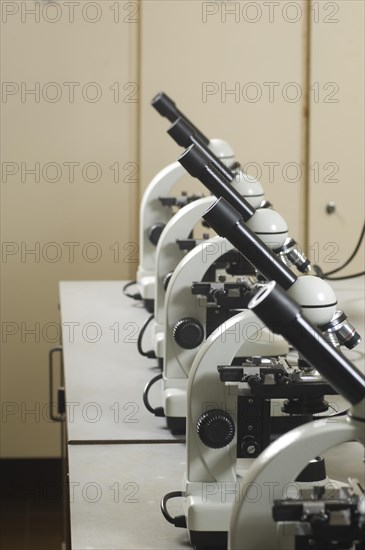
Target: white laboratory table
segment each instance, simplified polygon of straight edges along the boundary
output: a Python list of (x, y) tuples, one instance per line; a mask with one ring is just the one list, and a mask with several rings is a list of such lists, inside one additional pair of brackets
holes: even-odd
[[(152, 377), (159, 373), (156, 360), (147, 359), (139, 354), (137, 348), (138, 333), (149, 315), (140, 303), (123, 295), (122, 289), (126, 281), (108, 281), (74, 282), (60, 282), (60, 297), (64, 369), (67, 405), (67, 432), (69, 442), (168, 441), (180, 440), (184, 438), (172, 436), (167, 428), (165, 418), (158, 418), (148, 412), (143, 403), (142, 396), (144, 386)], [(151, 389), (150, 400), (153, 406), (161, 405), (162, 386), (158, 383)], [(147, 330), (144, 345), (146, 349), (151, 349), (151, 341)]]
[[(184, 444), (161, 444), (151, 443), (147, 445), (132, 443), (128, 444), (69, 445), (69, 453), (72, 550), (96, 549), (101, 550), (161, 550), (165, 549), (174, 550), (190, 548), (186, 529), (177, 529), (165, 521), (160, 510), (160, 500), (167, 493), (174, 490), (181, 490), (185, 456)], [(179, 498), (168, 506), (173, 515), (182, 514), (182, 504)]]
[[(65, 383), (68, 406), (67, 426), (70, 493), (71, 544), (73, 550), (181, 549), (190, 547), (186, 530), (175, 528), (163, 519), (159, 506), (160, 498), (168, 492), (182, 489), (182, 480), (185, 468), (185, 445), (168, 432), (163, 418), (156, 418), (145, 410), (142, 400), (143, 385), (157, 372), (155, 362), (142, 357), (138, 353), (136, 343), (137, 333), (149, 315), (139, 304), (125, 297), (121, 292), (125, 281), (99, 281), (95, 282), (61, 282), (60, 289)], [(348, 471), (364, 480), (363, 448), (355, 443), (348, 443), (325, 454), (328, 474), (345, 482)], [(355, 327), (364, 336), (364, 300), (365, 278), (332, 283), (338, 297), (339, 307), (344, 310)], [(364, 339), (355, 350), (345, 352), (349, 358), (364, 372)], [(177, 499), (169, 506), (173, 515), (182, 513), (181, 502)], [(330, 396), (334, 406), (340, 409), (346, 406), (341, 398)], [(160, 393), (157, 387), (151, 397), (157, 405)], [(144, 347), (148, 347), (148, 335)]]

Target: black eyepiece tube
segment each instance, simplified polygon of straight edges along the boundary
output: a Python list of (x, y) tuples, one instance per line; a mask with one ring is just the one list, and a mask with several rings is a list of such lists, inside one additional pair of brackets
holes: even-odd
[[(246, 226), (238, 212), (221, 197), (204, 213), (203, 217), (214, 230), (221, 236), (226, 237), (244, 257), (269, 280), (276, 280), (280, 286), (286, 290), (292, 286), (297, 278), (293, 272), (283, 263), (277, 257), (256, 235), (253, 231)], [(207, 170), (212, 171), (209, 167)]]
[(337, 392), (345, 397), (351, 404), (355, 405), (365, 397), (365, 378), (349, 360), (329, 343), (325, 339), (315, 326), (305, 319), (298, 304), (291, 299), (273, 280), (266, 285), (253, 297), (248, 306), (274, 333), (280, 334), (298, 350), (302, 355), (333, 387)]
[(185, 147), (189, 147), (194, 144), (196, 150), (200, 151), (200, 163), (205, 160), (205, 164), (211, 162), (218, 172), (222, 174), (228, 182), (232, 182), (236, 175), (228, 168), (226, 166), (194, 133), (194, 130), (191, 125), (179, 117), (172, 125), (167, 131), (167, 132), (174, 140), (178, 145)]
[(177, 118), (173, 123), (167, 132), (178, 145), (182, 147), (187, 148), (193, 144), (194, 130), (192, 126), (185, 120), (181, 118)]
[(215, 168), (215, 161), (212, 161), (206, 150), (197, 143), (193, 143), (178, 159), (180, 163), (193, 177), (197, 178), (217, 197), (223, 197), (228, 202), (237, 210), (245, 222), (254, 215), (255, 209), (229, 184), (221, 173)]
[(189, 124), (193, 129), (195, 134), (204, 144), (209, 145), (209, 139), (176, 107), (176, 105), (169, 96), (163, 92), (161, 92), (152, 99), (151, 104), (157, 111), (160, 115), (166, 118), (171, 122), (175, 122), (179, 118), (181, 118)]

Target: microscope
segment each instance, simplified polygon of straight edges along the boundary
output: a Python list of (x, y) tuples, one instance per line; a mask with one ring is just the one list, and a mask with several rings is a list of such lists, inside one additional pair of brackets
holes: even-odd
[[(305, 491), (296, 489), (295, 496), (288, 494), (288, 488), (296, 485), (294, 481), (305, 465), (321, 461), (320, 454), (345, 442), (357, 441), (365, 445), (365, 378), (303, 315), (298, 305), (274, 283), (270, 282), (258, 292), (249, 304), (249, 308), (274, 332), (282, 335), (294, 346), (309, 365), (321, 375), (342, 395), (349, 401), (351, 407), (345, 416), (337, 418), (335, 423), (315, 422), (306, 424), (286, 433), (269, 446), (254, 462), (239, 483), (238, 497), (233, 505), (229, 536), (229, 550), (260, 550), (266, 548), (274, 550), (297, 550), (309, 548), (316, 550), (362, 550), (365, 546), (365, 489), (358, 480), (350, 478), (349, 485), (338, 487), (337, 494), (326, 495), (325, 487), (319, 484)], [(260, 489), (260, 499), (253, 498), (249, 491), (254, 487)]]
[[(153, 313), (155, 293), (155, 267), (156, 247), (162, 232), (167, 223), (178, 209), (201, 197), (195, 195), (189, 196), (185, 194), (178, 197), (171, 197), (170, 193), (174, 185), (187, 174), (184, 168), (179, 162), (174, 162), (163, 169), (152, 179), (145, 191), (140, 206), (139, 239), (140, 262), (137, 272), (137, 283), (141, 297), (147, 310)], [(235, 170), (239, 166), (235, 162), (233, 151), (227, 143), (219, 139), (209, 139), (200, 132), (177, 108), (174, 102), (165, 93), (160, 93), (152, 101), (152, 105), (162, 116), (167, 118), (172, 122), (180, 119), (186, 122), (208, 149), (212, 150), (223, 163)]]
[[(327, 406), (323, 396), (334, 392), (329, 386), (318, 380), (302, 360), (293, 365), (287, 362), (267, 359), (253, 351), (250, 358), (247, 351), (245, 364), (234, 371), (229, 370), (238, 348), (251, 340), (246, 330), (247, 325), (254, 327), (253, 342), (259, 341), (263, 327), (251, 312), (245, 311), (228, 321), (221, 334), (219, 328), (201, 347), (190, 370), (188, 390), (187, 445), (187, 474), (185, 496), (185, 519), (192, 543), (198, 548), (205, 545), (226, 546), (228, 523), (238, 477), (242, 475), (237, 470), (237, 457), (256, 457), (270, 441), (267, 423), (268, 407), (263, 407), (262, 416), (266, 421), (259, 421), (256, 427), (250, 421), (250, 407), (259, 396), (263, 405), (272, 396), (289, 398), (283, 413), (302, 416), (302, 421), (308, 421), (308, 416), (325, 411)], [(220, 198), (203, 217), (218, 234), (227, 238), (258, 270), (266, 280), (276, 280), (285, 290), (298, 297), (307, 315), (324, 329), (331, 326), (331, 336), (334, 342), (334, 327), (339, 344), (344, 344), (351, 348), (358, 342), (359, 337), (355, 330), (343, 319), (344, 325), (336, 324), (336, 318), (342, 318), (336, 311), (336, 297), (327, 283), (318, 278), (310, 276), (297, 278), (294, 274), (257, 236), (245, 223), (251, 216), (243, 200), (235, 201), (240, 210), (240, 214), (222, 198)], [(224, 178), (214, 167), (201, 161), (201, 154), (197, 155), (193, 145), (185, 154), (185, 166), (189, 166), (192, 176), (195, 172), (210, 190), (214, 189), (218, 196), (227, 196), (232, 199), (232, 189), (226, 190)], [(237, 421), (237, 397), (240, 384), (244, 384), (248, 396), (247, 401), (239, 410), (243, 412)], [(224, 384), (218, 383), (216, 367), (224, 365), (221, 374)], [(165, 517), (169, 517), (166, 508), (166, 503), (172, 495), (166, 495), (162, 505)], [(207, 502), (207, 492), (213, 487), (214, 498)], [(233, 331), (235, 340), (228, 343), (227, 333)], [(183, 523), (181, 519), (170, 518), (172, 524)], [(293, 394), (293, 381), (300, 386)], [(191, 163), (191, 157), (186, 159), (191, 153), (197, 162)], [(261, 408), (256, 406), (252, 410), (259, 413)], [(273, 380), (276, 387), (273, 393)]]

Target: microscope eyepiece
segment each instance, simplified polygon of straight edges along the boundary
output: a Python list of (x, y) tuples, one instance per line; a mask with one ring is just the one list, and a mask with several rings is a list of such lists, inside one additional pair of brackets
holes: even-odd
[(180, 118), (186, 123), (190, 126), (194, 133), (205, 145), (209, 145), (209, 139), (187, 118), (176, 106), (175, 102), (173, 102), (169, 96), (163, 92), (160, 92), (152, 99), (151, 104), (156, 110), (160, 115), (166, 118), (173, 123)]
[(254, 216), (255, 210), (240, 194), (231, 184), (235, 177), (233, 173), (224, 166), (212, 153), (199, 143), (194, 143), (178, 159), (181, 165), (194, 177), (198, 178), (217, 198), (222, 197), (236, 209), (245, 221)]
[(204, 214), (203, 217), (209, 226), (213, 227), (217, 234), (220, 236), (226, 237), (230, 233), (232, 228), (239, 223), (242, 218), (238, 212), (233, 208), (230, 205), (226, 200), (220, 198), (214, 203), (212, 204)]
[(193, 144), (193, 140), (192, 139), (194, 135), (194, 131), (193, 127), (180, 117), (180, 118), (176, 119), (167, 131), (167, 132), (178, 145), (186, 148)]
[(270, 281), (261, 288), (253, 297), (248, 304), (248, 308), (254, 311), (260, 319), (262, 319), (265, 323), (273, 332), (281, 334), (284, 327), (293, 322), (301, 311), (300, 306), (293, 300), (289, 298), (285, 292), (280, 289), (275, 281)]
[(152, 99), (151, 104), (157, 111), (160, 115), (164, 117), (173, 122), (179, 117), (178, 112), (176, 105), (164, 92), (160, 92)]

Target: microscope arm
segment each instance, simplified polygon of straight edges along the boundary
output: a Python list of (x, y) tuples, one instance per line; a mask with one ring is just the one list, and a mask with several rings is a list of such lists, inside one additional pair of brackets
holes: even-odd
[(156, 221), (166, 223), (171, 217), (171, 210), (161, 204), (159, 197), (169, 195), (172, 188), (186, 173), (185, 169), (178, 162), (174, 162), (163, 169), (152, 179), (143, 195), (140, 207), (140, 220), (139, 224), (140, 240), (140, 264), (139, 269), (140, 273), (139, 280), (145, 273), (150, 275), (155, 266), (155, 259), (156, 247), (150, 241), (147, 235), (149, 229)]
[(237, 426), (237, 393), (234, 386), (227, 386), (218, 380), (216, 366), (231, 364), (235, 356), (248, 357), (257, 355), (264, 356), (274, 356), (285, 355), (289, 352), (285, 341), (274, 336), (257, 317), (252, 311), (245, 310), (235, 315), (214, 331), (211, 335), (202, 345), (197, 353), (189, 374), (188, 389), (187, 434), (187, 481), (192, 482), (205, 482), (236, 481), (237, 443), (236, 435), (230, 444), (221, 448), (210, 448), (201, 441), (196, 428), (199, 419), (203, 412), (212, 409), (220, 409), (228, 411)]
[[(294, 481), (310, 460), (329, 449), (342, 443), (357, 440), (364, 444), (364, 425), (349, 422), (348, 418), (339, 418), (336, 423), (315, 422), (304, 425), (289, 432), (282, 436), (273, 443), (257, 457), (240, 484), (239, 501), (234, 503), (232, 510), (229, 537), (229, 550), (261, 550), (265, 548), (277, 550), (281, 548), (277, 535), (277, 525), (272, 518), (272, 510), (274, 501), (285, 497), (285, 492)], [(294, 548), (294, 540), (288, 548)]]
[(204, 326), (206, 318), (206, 308), (196, 296), (192, 294), (191, 288), (193, 281), (201, 281), (208, 269), (224, 254), (234, 249), (233, 245), (223, 238), (215, 237), (198, 245), (183, 258), (173, 273), (166, 291), (164, 313), (164, 374), (167, 379), (187, 379), (190, 369), (197, 351), (196, 349), (184, 349), (180, 347), (173, 337), (173, 331), (178, 321), (185, 317), (193, 317)]
[(155, 298), (155, 317), (156, 331), (163, 331), (164, 317), (164, 306), (165, 298), (164, 279), (167, 274), (175, 269), (184, 256), (184, 252), (180, 250), (176, 242), (179, 239), (188, 237), (188, 236), (207, 208), (212, 205), (214, 201), (214, 197), (206, 197), (195, 201), (179, 210), (167, 224), (163, 231), (157, 244), (156, 257), (156, 275)]

